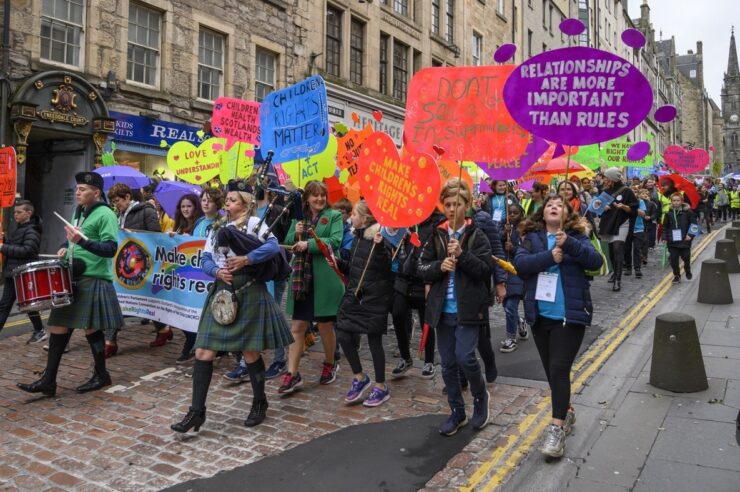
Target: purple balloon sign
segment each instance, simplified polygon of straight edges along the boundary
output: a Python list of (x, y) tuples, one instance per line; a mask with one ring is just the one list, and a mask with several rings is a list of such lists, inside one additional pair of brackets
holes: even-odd
[(636, 67), (623, 58), (602, 50), (585, 47), (572, 47), (552, 50), (532, 57), (516, 68), (509, 77), (505, 85), (503, 94), (505, 103), (514, 120), (523, 128), (536, 135), (550, 141), (566, 145), (585, 145), (612, 140), (629, 132), (643, 121), (652, 108), (653, 92), (648, 80)]
[(476, 162), (479, 168), (484, 171), (487, 175), (493, 179), (504, 180), (510, 180), (517, 179), (524, 175), (538, 160), (549, 148), (550, 144), (545, 140), (533, 135), (532, 140), (527, 146), (520, 159), (514, 161), (489, 163), (483, 162)]

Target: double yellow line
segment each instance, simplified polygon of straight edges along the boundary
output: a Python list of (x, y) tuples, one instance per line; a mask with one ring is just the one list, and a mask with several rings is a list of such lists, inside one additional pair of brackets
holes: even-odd
[[(5, 324), (4, 327), (5, 328), (13, 327), (18, 326), (25, 324), (30, 323), (30, 320), (26, 319), (18, 319), (20, 320), (13, 321)], [(46, 314), (41, 316), (41, 319), (44, 320), (48, 319), (49, 315), (50, 314)]]
[[(527, 415), (518, 425), (516, 431), (508, 433), (504, 444), (496, 449), (492, 454), (471, 476), (466, 486), (460, 488), (461, 491), (491, 491), (502, 484), (515, 469), (541, 435), (550, 422), (549, 413), (551, 398), (546, 396), (537, 404), (534, 412)], [(672, 274), (667, 274), (627, 315), (615, 328), (595, 342), (578, 360), (573, 367), (573, 374), (576, 375), (571, 387), (572, 393), (577, 393), (591, 376), (597, 371), (655, 306), (671, 287)], [(694, 250), (692, 256), (692, 263), (712, 241), (721, 230), (716, 230), (704, 238)], [(490, 472), (497, 464), (498, 466), (494, 474), (484, 483)]]

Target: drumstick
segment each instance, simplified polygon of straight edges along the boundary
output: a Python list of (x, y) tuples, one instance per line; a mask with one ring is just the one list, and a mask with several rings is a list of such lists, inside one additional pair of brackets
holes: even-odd
[(82, 231), (78, 229), (65, 219), (59, 214), (55, 211), (53, 212), (56, 216), (56, 217), (63, 221), (66, 225), (74, 229), (76, 229), (83, 239), (88, 240), (88, 238)]
[(41, 258), (53, 258), (58, 259), (59, 257), (59, 255), (55, 254), (39, 254), (38, 256)]

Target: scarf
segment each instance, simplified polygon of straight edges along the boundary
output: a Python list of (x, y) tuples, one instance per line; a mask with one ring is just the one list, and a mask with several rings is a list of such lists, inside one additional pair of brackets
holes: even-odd
[[(291, 288), (295, 300), (302, 301), (307, 299), (313, 285), (312, 260), (312, 256), (308, 250), (295, 253), (293, 264), (293, 272)], [(318, 221), (320, 214), (311, 221), (314, 227)], [(307, 223), (308, 222), (304, 222), (304, 228)], [(307, 235), (309, 233), (303, 232)]]

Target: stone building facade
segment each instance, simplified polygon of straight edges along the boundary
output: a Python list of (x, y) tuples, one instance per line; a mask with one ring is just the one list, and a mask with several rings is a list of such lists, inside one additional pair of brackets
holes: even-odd
[(725, 173), (735, 172), (740, 172), (740, 70), (738, 66), (738, 59), (735, 39), (734, 28), (731, 34), (727, 69), (725, 73), (721, 95), (722, 115), (723, 119), (722, 138), (724, 144), (723, 151)]
[(711, 146), (716, 148), (712, 127), (714, 118), (711, 101), (704, 85), (703, 50), (703, 43), (698, 40), (696, 52), (690, 49), (686, 55), (680, 55), (676, 57), (676, 66), (679, 72), (679, 82), (683, 96), (681, 117), (682, 121), (681, 138), (680, 145), (703, 148), (709, 150)]
[(579, 44), (577, 39), (571, 39), (560, 31), (559, 25), (565, 19), (577, 16), (578, 8), (576, 0), (521, 0), (517, 2), (517, 34), (515, 43), (518, 47), (516, 61), (520, 63), (530, 57), (551, 49)]

